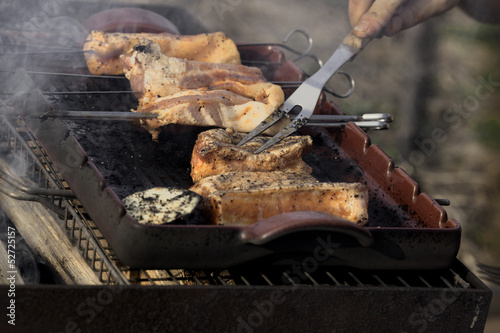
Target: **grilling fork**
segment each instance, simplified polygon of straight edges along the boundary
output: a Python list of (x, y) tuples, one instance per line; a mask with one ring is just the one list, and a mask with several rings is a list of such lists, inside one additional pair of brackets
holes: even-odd
[(362, 39), (351, 33), (346, 36), (341, 44), (323, 66), (320, 70), (304, 81), (299, 87), (284, 103), (280, 108), (276, 110), (258, 125), (239, 142), (238, 146), (242, 145), (256, 137), (281, 119), (288, 116), (289, 111), (300, 109), (300, 113), (290, 123), (258, 149), (254, 152), (257, 154), (272, 146), (293, 133), (306, 124), (312, 115), (324, 86), (343, 64), (352, 59), (368, 44), (371, 38)]

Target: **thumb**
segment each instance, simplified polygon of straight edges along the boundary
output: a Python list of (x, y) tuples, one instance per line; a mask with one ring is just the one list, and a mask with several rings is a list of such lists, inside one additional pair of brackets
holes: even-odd
[(361, 17), (369, 10), (372, 5), (374, 1), (375, 0), (349, 0), (348, 6), (348, 10), (349, 20), (352, 27), (353, 27), (359, 22)]
[(392, 17), (403, 4), (407, 2), (407, 0), (386, 0), (384, 1), (375, 1), (368, 11), (363, 15), (353, 29), (353, 33), (360, 38), (375, 37), (381, 33)]

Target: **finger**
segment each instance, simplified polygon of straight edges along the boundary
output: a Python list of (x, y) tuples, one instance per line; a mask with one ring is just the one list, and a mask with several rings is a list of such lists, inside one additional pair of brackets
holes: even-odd
[(360, 38), (374, 37), (381, 33), (384, 28), (390, 21), (392, 17), (400, 7), (409, 0), (376, 0), (367, 12), (360, 19), (353, 29), (353, 33)]
[(408, 2), (402, 9), (401, 11), (392, 17), (384, 32), (388, 36), (392, 36), (403, 30), (410, 28), (434, 16), (439, 15), (447, 11), (456, 5), (461, 0), (444, 0), (440, 1), (432, 0), (418, 0)]
[(363, 14), (365, 14), (373, 4), (374, 0), (349, 0), (348, 9), (349, 18), (351, 26), (354, 27), (359, 21)]

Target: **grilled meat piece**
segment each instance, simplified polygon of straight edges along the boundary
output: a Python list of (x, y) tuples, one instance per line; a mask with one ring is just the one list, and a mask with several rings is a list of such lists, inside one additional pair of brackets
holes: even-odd
[(223, 33), (219, 32), (195, 35), (180, 35), (165, 33), (158, 34), (150, 33), (107, 33), (100, 31), (92, 31), (87, 38), (83, 48), (89, 70), (93, 75), (119, 75), (123, 74), (122, 65), (119, 56), (127, 52), (142, 39), (150, 40), (160, 45), (163, 53), (170, 56), (189, 60), (216, 63), (221, 63), (240, 64), (241, 62), (239, 53), (234, 42)]
[(237, 143), (244, 137), (244, 133), (237, 133), (230, 130), (214, 129), (200, 133), (194, 146), (191, 161), (191, 176), (194, 182), (196, 182), (205, 177), (237, 171), (267, 171), (306, 172), (311, 174), (312, 170), (302, 159), (302, 155), (312, 150), (312, 138), (309, 136), (291, 136), (284, 139), (284, 140), (259, 154), (254, 154), (254, 151), (260, 147), (268, 139), (264, 137), (258, 137), (242, 146), (237, 146)]
[[(157, 138), (162, 126), (172, 123), (184, 125), (209, 126), (232, 128), (241, 132), (249, 132), (284, 102), (284, 94), (280, 87), (266, 81), (259, 69), (240, 65), (214, 64), (190, 61), (169, 57), (162, 54), (160, 48), (157, 44), (147, 41), (142, 41), (126, 55), (122, 56), (125, 74), (129, 80), (134, 91), (139, 91), (139, 105), (136, 111), (143, 112), (160, 113), (159, 117), (153, 120), (146, 120), (142, 124), (153, 135), (153, 139)], [(285, 126), (288, 121), (284, 119), (267, 132), (267, 134), (275, 133)]]
[(191, 187), (190, 190), (199, 194), (200, 196), (205, 197), (217, 191), (240, 190), (247, 190), (257, 188), (280, 185), (283, 186), (295, 184), (319, 182), (315, 178), (308, 173), (304, 172), (285, 172), (281, 171), (265, 172), (259, 172), (241, 171), (239, 172), (232, 172), (203, 178)]
[[(170, 96), (156, 99), (154, 103), (150, 103), (147, 107), (133, 111), (137, 112), (158, 113), (159, 117), (152, 119), (147, 119), (141, 120), (141, 126), (150, 132), (154, 140), (157, 140), (162, 127), (169, 124), (191, 125), (195, 126), (216, 127), (228, 128), (241, 132), (249, 132), (255, 128), (266, 116), (274, 111), (274, 108), (266, 104), (260, 103), (225, 90), (205, 91), (191, 90), (187, 90)], [(287, 124), (288, 119), (282, 119), (264, 133), (270, 135), (276, 133)]]
[(232, 225), (245, 225), (252, 224), (272, 216), (283, 213), (297, 211), (318, 211), (339, 217), (361, 225), (368, 223), (368, 189), (360, 183), (304, 183), (296, 185), (278, 185), (242, 190), (215, 191), (204, 199), (210, 204), (211, 222), (215, 224)]
[(146, 107), (151, 101), (187, 90), (197, 90), (201, 91), (216, 90), (226, 90), (247, 98), (269, 105), (275, 108), (279, 107), (284, 101), (284, 95), (282, 89), (277, 85), (272, 84), (266, 80), (259, 68), (232, 64), (211, 63), (185, 60), (164, 55), (159, 45), (147, 40), (142, 40), (125, 55), (121, 55), (125, 76), (129, 79), (132, 91), (137, 91), (140, 104), (139, 108)]

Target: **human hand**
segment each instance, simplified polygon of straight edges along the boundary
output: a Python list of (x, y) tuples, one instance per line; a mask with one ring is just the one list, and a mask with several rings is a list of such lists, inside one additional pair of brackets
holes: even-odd
[(353, 30), (353, 34), (361, 38), (384, 36), (392, 36), (405, 29), (412, 27), (421, 22), (429, 18), (445, 12), (458, 4), (461, 0), (349, 0), (349, 17)]

